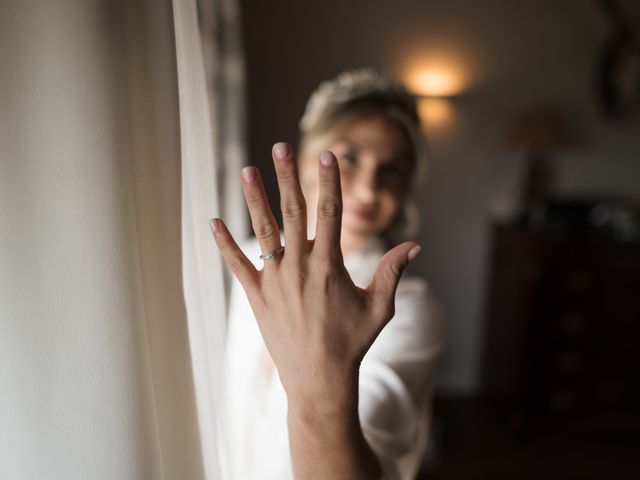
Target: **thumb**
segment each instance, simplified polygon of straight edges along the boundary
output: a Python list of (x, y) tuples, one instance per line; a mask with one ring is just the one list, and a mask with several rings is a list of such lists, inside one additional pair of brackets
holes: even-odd
[(414, 242), (404, 242), (387, 252), (379, 262), (374, 273), (373, 278), (366, 290), (372, 295), (373, 305), (375, 310), (382, 313), (386, 321), (390, 320), (394, 313), (394, 302), (397, 285), (405, 268), (421, 251), (421, 246)]

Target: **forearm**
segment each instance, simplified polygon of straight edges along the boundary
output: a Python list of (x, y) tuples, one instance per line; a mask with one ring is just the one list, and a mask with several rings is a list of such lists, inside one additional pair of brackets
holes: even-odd
[(349, 480), (373, 480), (381, 478), (381, 469), (378, 461), (363, 435), (358, 414), (357, 374), (356, 379), (349, 382), (349, 386), (338, 391), (332, 390), (333, 395), (314, 399), (289, 396), (288, 411), (288, 425), (293, 469), (296, 480), (322, 479)]

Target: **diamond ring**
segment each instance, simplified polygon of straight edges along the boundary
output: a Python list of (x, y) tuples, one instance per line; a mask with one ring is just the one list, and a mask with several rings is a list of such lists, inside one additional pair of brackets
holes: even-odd
[(270, 250), (267, 252), (263, 254), (261, 254), (259, 258), (263, 260), (274, 260), (278, 255), (284, 251), (284, 247), (280, 247), (279, 249), (275, 250)]

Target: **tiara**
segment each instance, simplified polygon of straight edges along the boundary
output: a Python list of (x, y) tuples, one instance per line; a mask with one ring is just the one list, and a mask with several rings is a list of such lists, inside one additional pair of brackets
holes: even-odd
[(407, 113), (412, 120), (418, 122), (418, 117), (415, 99), (402, 84), (395, 82), (388, 77), (372, 69), (367, 68), (347, 71), (340, 74), (334, 79), (322, 82), (309, 99), (303, 116), (300, 121), (299, 125), (302, 132), (306, 132), (312, 129), (324, 118), (329, 114), (334, 112), (342, 106), (357, 99), (372, 98), (397, 107)]

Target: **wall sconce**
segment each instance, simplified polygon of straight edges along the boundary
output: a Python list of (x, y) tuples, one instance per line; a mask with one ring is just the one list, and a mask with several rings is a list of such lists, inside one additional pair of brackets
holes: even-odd
[(424, 127), (429, 129), (446, 125), (453, 116), (453, 109), (452, 100), (459, 98), (464, 90), (465, 82), (464, 77), (458, 70), (441, 63), (427, 66), (423, 65), (414, 66), (406, 70), (404, 77), (406, 86), (416, 95), (418, 102), (418, 111)]

